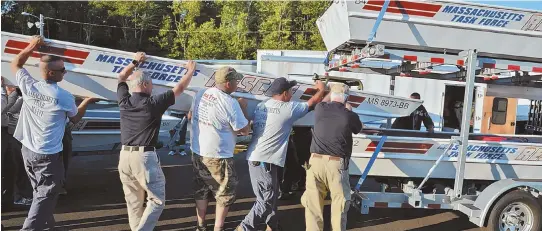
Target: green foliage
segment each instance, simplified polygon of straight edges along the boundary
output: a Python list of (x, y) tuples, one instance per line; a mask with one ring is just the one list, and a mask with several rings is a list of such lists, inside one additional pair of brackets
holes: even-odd
[(37, 34), (39, 29), (27, 27), (27, 22), (32, 22), (36, 20), (20, 13), (24, 11), (37, 15), (41, 13), (48, 17), (71, 21), (84, 22), (89, 24), (73, 23), (49, 19), (46, 22), (45, 35), (50, 38), (129, 51), (141, 49), (152, 55), (164, 56), (181, 59), (255, 59), (257, 49), (284, 49), (321, 50), (325, 48), (316, 25), (316, 20), (329, 6), (330, 0), (320, 1), (259, 1), (255, 0), (243, 1), (229, 0), (203, 1), (124, 1), (56, 2), (52, 1), (40, 2), (9, 1), (2, 1), (2, 26), (4, 31), (26, 34)]
[(221, 21), (220, 28), (221, 36), (225, 41), (228, 57), (241, 60), (255, 57), (257, 44), (258, 34), (248, 32), (256, 29), (255, 24), (258, 19), (258, 12), (254, 1), (220, 1), (221, 11), (220, 17)]

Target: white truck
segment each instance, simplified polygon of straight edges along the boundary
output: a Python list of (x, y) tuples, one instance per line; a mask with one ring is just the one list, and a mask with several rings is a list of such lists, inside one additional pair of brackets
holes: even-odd
[[(463, 111), (471, 111), (474, 99), (478, 99), (480, 94), (503, 98), (511, 97), (538, 100), (542, 100), (542, 53), (535, 47), (542, 48), (542, 12), (491, 6), (472, 3), (444, 1), (364, 1), (338, 1), (334, 2), (316, 22), (331, 57), (340, 57), (328, 64), (327, 72), (362, 73), (391, 75), (396, 87), (400, 77), (422, 78), (448, 82), (464, 86)], [(481, 227), (486, 226), (491, 230), (529, 231), (542, 230), (542, 207), (540, 203), (542, 192), (542, 136), (522, 136), (469, 134), (469, 114), (463, 112), (459, 134), (385, 130), (365, 131), (365, 135), (354, 136), (354, 146), (349, 170), (351, 175), (361, 176), (353, 191), (354, 205), (364, 214), (368, 213), (370, 208), (406, 208), (451, 209), (460, 211), (468, 216), (471, 222)], [(361, 192), (360, 186), (368, 176), (377, 178), (383, 185), (381, 192)], [(506, 100), (493, 101), (494, 111), (505, 113)], [(397, 183), (402, 192), (388, 192), (390, 183)], [(503, 120), (502, 116), (494, 114), (490, 121)], [(437, 184), (444, 185), (443, 191), (433, 186)], [(483, 117), (482, 111), (477, 109), (476, 116)], [(539, 115), (533, 115), (533, 120), (541, 120)]]

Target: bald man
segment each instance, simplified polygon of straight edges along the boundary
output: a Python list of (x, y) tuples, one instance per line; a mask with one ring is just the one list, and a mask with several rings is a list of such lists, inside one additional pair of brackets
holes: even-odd
[(13, 60), (11, 64), (12, 71), (16, 76), (16, 83), (22, 92), (23, 102), (15, 132), (13, 137), (22, 143), (22, 152), (25, 168), (33, 188), (33, 201), (27, 217), (21, 230), (41, 230), (54, 227), (54, 209), (56, 205), (58, 196), (64, 181), (64, 170), (60, 153), (63, 149), (62, 140), (68, 119), (75, 124), (85, 115), (87, 105), (98, 100), (87, 97), (77, 108), (73, 95), (56, 84), (62, 80), (66, 72), (63, 59), (57, 56), (49, 55), (43, 55), (40, 60), (39, 67), (42, 80), (35, 80), (23, 66), (31, 55), (43, 44), (44, 40), (41, 36), (33, 36), (27, 47), (20, 52)]

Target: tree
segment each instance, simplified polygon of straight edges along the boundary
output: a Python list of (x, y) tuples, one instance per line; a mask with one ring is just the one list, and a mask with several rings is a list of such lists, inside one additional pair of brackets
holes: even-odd
[(217, 29), (215, 25), (215, 21), (216, 20), (212, 19), (200, 25), (190, 36), (190, 39), (186, 48), (185, 55), (185, 59), (222, 59), (226, 57), (226, 43), (224, 42), (224, 38), (221, 33), (217, 33)]
[(90, 5), (97, 8), (107, 9), (108, 16), (113, 18), (119, 21), (124, 35), (121, 46), (131, 48), (138, 48), (142, 46), (145, 31), (149, 28), (155, 28), (163, 9), (159, 3), (152, 1), (91, 1)]
[(172, 58), (184, 58), (190, 36), (190, 32), (194, 31), (197, 27), (196, 22), (196, 18), (200, 16), (201, 10), (203, 6), (202, 2), (198, 1), (193, 1), (183, 2), (176, 1), (169, 7), (172, 13), (163, 17), (162, 26), (157, 36), (151, 40), (155, 42), (163, 49), (167, 49), (169, 52), (168, 56)]
[(220, 1), (219, 3), (221, 7), (220, 20), (221, 20), (220, 27), (220, 32), (225, 40), (226, 46), (227, 58), (234, 59), (247, 59), (255, 57), (257, 45), (258, 33), (253, 33), (258, 29), (257, 25), (258, 21), (258, 12), (254, 1)]
[(292, 6), (296, 2), (280, 1), (273, 1), (271, 2), (263, 1), (258, 3), (261, 12), (262, 22), (259, 28), (262, 35), (260, 46), (263, 49), (291, 49), (295, 46), (291, 38), (292, 34), (291, 30), (293, 27), (293, 22), (292, 17), (294, 13)]
[(66, 2), (44, 1), (19, 1), (7, 0), (1, 2), (2, 12), (2, 31), (31, 35), (40, 33), (38, 27), (28, 28), (27, 22), (36, 23), (36, 18), (21, 15), (22, 12), (28, 12), (35, 15), (44, 14), (46, 18), (45, 23), (45, 36), (54, 39), (129, 51), (143, 50), (149, 54), (180, 59), (256, 59), (256, 49), (284, 49), (323, 50), (324, 46), (315, 22), (329, 6), (330, 1), (264, 1), (250, 0), (246, 1), (228, 0), (204, 1), (176, 1), (172, 2), (162, 1), (71, 1)]
[(318, 29), (316, 24), (316, 20), (321, 16), (330, 5), (330, 1), (302, 1), (298, 7), (298, 13), (295, 21), (296, 23), (296, 28), (300, 31), (306, 31), (304, 32), (295, 34), (296, 49), (307, 50), (325, 50), (325, 45), (321, 37)]

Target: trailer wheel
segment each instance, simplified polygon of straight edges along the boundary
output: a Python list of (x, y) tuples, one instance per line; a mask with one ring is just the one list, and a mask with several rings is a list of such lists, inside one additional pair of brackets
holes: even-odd
[(530, 193), (522, 191), (513, 191), (500, 198), (491, 211), (488, 223), (488, 230), (495, 231), (537, 231), (542, 230), (542, 210), (541, 206), (535, 198)]

